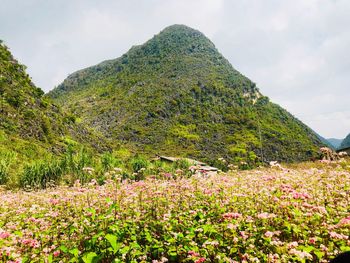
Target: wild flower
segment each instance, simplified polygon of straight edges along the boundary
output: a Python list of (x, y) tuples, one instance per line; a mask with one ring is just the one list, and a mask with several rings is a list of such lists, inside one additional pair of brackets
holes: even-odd
[(316, 244), (317, 238), (315, 237), (310, 237), (309, 239), (309, 243), (312, 244)]
[(313, 258), (311, 254), (307, 252), (303, 251), (300, 251), (295, 249), (291, 249), (290, 251), (289, 249), (289, 254), (297, 256), (298, 258), (303, 260), (305, 259), (312, 260)]
[(0, 232), (0, 239), (5, 239), (11, 236), (11, 234), (7, 232), (6, 232), (2, 231), (4, 232)]
[(267, 230), (264, 234), (265, 237), (269, 238), (273, 237), (274, 233), (275, 232), (268, 231)]
[(200, 255), (200, 254), (194, 251), (188, 251), (188, 255), (194, 257), (199, 257)]
[[(350, 173), (342, 166), (335, 169), (320, 163), (318, 169), (306, 165), (302, 168), (285, 170), (269, 169), (263, 168), (257, 171), (237, 171), (219, 175), (214, 178), (181, 178), (166, 180), (158, 175), (151, 180), (147, 178), (141, 181), (124, 181), (116, 184), (115, 180), (107, 180), (100, 187), (94, 180), (91, 186), (77, 182), (73, 188), (64, 186), (32, 192), (0, 190), (0, 261), (8, 262), (23, 258), (33, 262), (39, 262), (42, 258), (53, 257), (54, 262), (82, 261), (95, 253), (107, 262), (113, 257), (125, 262), (136, 261), (156, 255), (155, 262), (178, 261), (195, 261), (200, 259), (207, 263), (214, 258), (219, 262), (235, 262), (231, 258), (241, 262), (282, 262), (311, 261), (309, 253), (316, 257), (315, 252), (304, 253), (306, 248), (318, 253), (318, 262), (328, 261), (336, 252), (350, 245), (348, 234), (350, 217), (343, 212), (348, 210), (347, 195), (342, 194), (349, 185)], [(158, 252), (151, 251), (155, 244), (160, 247)], [(174, 247), (178, 250), (175, 256)]]
[(201, 263), (205, 262), (206, 259), (203, 257), (202, 257), (198, 259), (194, 262), (197, 263)]
[(272, 213), (268, 213), (264, 212), (265, 213), (261, 213), (256, 216), (260, 219), (266, 219), (275, 218), (276, 216), (276, 215)]
[(241, 215), (243, 214), (230, 212), (228, 213), (226, 213), (221, 216), (226, 220), (237, 219), (243, 216)]
[(342, 234), (334, 232), (331, 232), (329, 233), (331, 238), (337, 239), (341, 239), (345, 240), (349, 239), (349, 236), (347, 235)]
[(347, 217), (342, 219), (341, 219), (337, 226), (339, 227), (344, 226), (350, 226), (350, 216)]

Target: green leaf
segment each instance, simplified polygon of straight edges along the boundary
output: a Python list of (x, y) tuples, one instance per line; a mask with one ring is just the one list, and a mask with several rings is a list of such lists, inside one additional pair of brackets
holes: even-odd
[(94, 252), (90, 252), (86, 254), (82, 257), (83, 262), (86, 263), (91, 263), (96, 262), (93, 260), (97, 259), (97, 254)]
[(79, 253), (79, 250), (76, 248), (69, 250), (69, 253), (75, 256), (76, 257), (78, 257)]
[(340, 246), (340, 250), (343, 252), (350, 251), (350, 246)]
[(128, 252), (130, 248), (129, 246), (124, 246), (126, 247), (123, 247), (120, 251), (121, 254), (125, 254), (128, 253)]
[(120, 244), (119, 246), (117, 242), (117, 238), (116, 236), (111, 234), (107, 234), (105, 237), (108, 241), (112, 247), (114, 252), (118, 252), (116, 251), (120, 248)]
[(58, 248), (62, 251), (62, 252), (67, 253), (68, 251), (67, 247), (66, 247), (62, 245)]
[(325, 253), (317, 250), (314, 250), (314, 254), (316, 255), (318, 259), (322, 259)]
[(309, 253), (314, 250), (316, 249), (312, 246), (308, 246), (306, 247), (302, 247), (302, 250), (305, 252)]

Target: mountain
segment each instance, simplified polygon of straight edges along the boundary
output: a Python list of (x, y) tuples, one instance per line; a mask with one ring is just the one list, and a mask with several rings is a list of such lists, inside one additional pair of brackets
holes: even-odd
[(313, 131), (281, 107), (269, 101), (267, 97), (262, 95), (254, 83), (236, 70), (232, 66), (218, 51), (212, 42), (200, 32), (183, 25), (174, 25), (166, 28), (143, 45), (132, 47), (127, 53), (116, 59), (108, 60), (94, 66), (80, 70), (72, 74), (47, 95), (66, 110), (78, 116), (84, 124), (95, 128), (106, 136), (119, 142), (126, 148), (147, 154), (155, 153), (190, 156), (208, 160), (214, 160), (221, 157), (237, 162), (243, 161), (254, 162), (258, 159), (266, 161), (272, 160), (289, 161), (305, 160), (316, 154), (322, 143)]
[(330, 138), (326, 140), (336, 149), (338, 149), (340, 147), (343, 140), (343, 139)]
[(324, 146), (328, 147), (334, 150), (337, 148), (335, 147), (334, 146), (334, 145), (325, 138), (318, 134), (317, 132), (313, 131), (321, 142), (325, 145)]
[(36, 158), (41, 158), (50, 153), (60, 153), (66, 146), (67, 142), (74, 142), (81, 143), (95, 149), (101, 149), (106, 148), (99, 136), (83, 126), (75, 122), (75, 117), (72, 115), (64, 114), (60, 108), (51, 102), (51, 100), (43, 96), (44, 92), (39, 88), (34, 85), (25, 70), (25, 66), (20, 64), (15, 60), (7, 47), (0, 40), (0, 147), (0, 156), (5, 156), (5, 154), (11, 151), (19, 155), (19, 159), (30, 160)]
[(345, 148), (350, 147), (350, 134), (348, 134), (345, 139), (344, 139), (339, 147), (339, 149), (341, 149)]

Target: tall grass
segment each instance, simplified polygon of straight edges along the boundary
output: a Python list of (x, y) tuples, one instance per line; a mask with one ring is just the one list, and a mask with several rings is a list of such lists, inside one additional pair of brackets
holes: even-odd
[(53, 159), (51, 160), (44, 160), (36, 161), (30, 164), (28, 164), (24, 167), (23, 172), (20, 178), (20, 187), (30, 189), (35, 188), (33, 189), (41, 188), (41, 189), (56, 185), (60, 180), (64, 172), (64, 167), (62, 167), (62, 161)]
[(133, 172), (138, 173), (142, 168), (146, 169), (148, 168), (150, 164), (148, 160), (145, 158), (141, 156), (134, 156), (136, 157), (132, 158), (130, 162)]
[(8, 182), (9, 178), (9, 169), (12, 162), (16, 157), (16, 154), (12, 152), (6, 152), (2, 154), (0, 161), (0, 185), (6, 184)]
[(116, 158), (113, 154), (109, 153), (105, 153), (101, 156), (100, 163), (101, 161), (102, 170), (105, 171), (103, 172), (108, 171), (114, 168), (119, 167), (122, 165), (122, 161), (118, 158)]
[(82, 183), (86, 183), (91, 180), (91, 174), (82, 169), (93, 164), (92, 155), (87, 152), (85, 148), (81, 148), (76, 154), (72, 147), (69, 146), (65, 154), (62, 158), (48, 158), (45, 160), (38, 160), (24, 166), (23, 172), (20, 175), (19, 183), (22, 188), (33, 189), (43, 189), (60, 183), (64, 175), (69, 175), (66, 179), (67, 184), (73, 184), (77, 179)]

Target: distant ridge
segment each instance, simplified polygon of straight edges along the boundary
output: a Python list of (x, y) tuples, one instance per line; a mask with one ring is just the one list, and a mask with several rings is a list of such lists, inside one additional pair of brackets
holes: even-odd
[(343, 140), (343, 139), (330, 138), (326, 140), (336, 149), (338, 149), (340, 147)]

